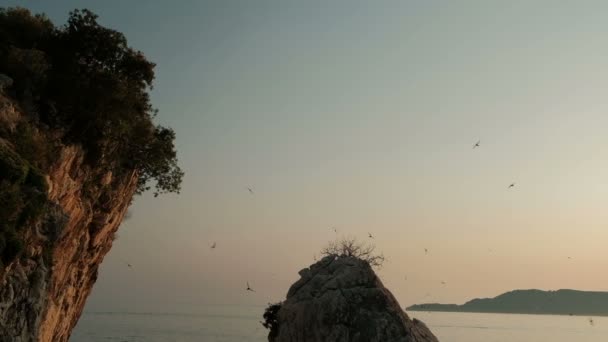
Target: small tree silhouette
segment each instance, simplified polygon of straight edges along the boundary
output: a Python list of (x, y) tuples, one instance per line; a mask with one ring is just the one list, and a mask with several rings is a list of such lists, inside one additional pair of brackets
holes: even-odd
[(282, 302), (271, 304), (270, 302), (265, 310), (264, 315), (263, 313), (264, 322), (261, 322), (265, 329), (270, 330), (269, 334), (269, 338), (276, 337), (278, 333), (278, 312), (282, 306)]
[(325, 256), (344, 257), (354, 257), (367, 262), (374, 268), (381, 268), (385, 260), (384, 254), (375, 254), (375, 245), (371, 244), (367, 244), (358, 241), (354, 238), (348, 237), (350, 238), (343, 238), (329, 243), (326, 247), (321, 250), (321, 254)]

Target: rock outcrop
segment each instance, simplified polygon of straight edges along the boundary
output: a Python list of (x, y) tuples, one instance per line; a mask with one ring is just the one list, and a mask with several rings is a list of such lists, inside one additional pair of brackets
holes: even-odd
[(353, 257), (337, 257), (329, 256), (299, 272), (301, 279), (292, 285), (288, 292), (287, 297), (276, 314), (276, 321), (269, 335), (269, 342), (316, 342), (321, 341), (344, 342), (437, 342), (437, 339), (421, 321), (408, 317), (389, 290), (385, 288), (368, 263)]
[[(19, 157), (14, 143), (0, 139), (0, 166), (4, 162), (13, 165), (19, 180), (13, 182), (26, 184), (31, 174), (39, 173), (38, 187), (24, 185), (21, 189), (44, 195), (45, 203), (40, 215), (19, 227), (19, 234), (23, 236), (24, 248), (16, 259), (0, 267), (0, 342), (68, 341), (72, 329), (76, 324), (97, 276), (98, 268), (106, 254), (110, 250), (115, 234), (130, 203), (137, 186), (137, 175), (133, 172), (122, 175), (113, 175), (105, 170), (91, 167), (85, 160), (85, 154), (79, 146), (58, 146), (57, 157), (46, 170), (35, 170), (26, 160)], [(0, 97), (3, 103), (0, 115), (0, 124), (5, 126), (7, 119), (14, 120), (18, 108)], [(14, 181), (0, 176), (0, 183), (7, 184)]]

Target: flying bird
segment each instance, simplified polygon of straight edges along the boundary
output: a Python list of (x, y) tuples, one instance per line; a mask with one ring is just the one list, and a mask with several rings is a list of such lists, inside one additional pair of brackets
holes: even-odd
[(374, 238), (371, 233), (368, 232), (368, 236), (369, 238), (374, 239)]
[(248, 282), (247, 281), (247, 286), (246, 291), (256, 292), (250, 287), (250, 286)]
[(514, 187), (515, 185), (515, 183), (511, 183), (508, 187), (509, 189)]
[(333, 227), (333, 230), (336, 234), (337, 232), (337, 228)]
[(441, 281), (441, 284), (444, 285), (447, 283), (445, 281)]
[(215, 243), (217, 242), (213, 242), (213, 243), (210, 247), (211, 249), (215, 249), (217, 244)]
[(253, 189), (249, 187), (247, 187), (247, 189), (252, 196), (254, 193)]
[(123, 261), (127, 267), (132, 269), (133, 267), (134, 266), (130, 264), (124, 259), (122, 259), (122, 263)]
[(426, 248), (424, 248), (425, 254), (428, 254), (428, 249)]
[(593, 318), (589, 318), (589, 322), (592, 327), (594, 325), (594, 321)]
[(128, 267), (132, 269), (133, 267), (131, 264), (124, 260), (123, 261)]
[(473, 149), (474, 149), (480, 146), (480, 140), (477, 140), (479, 141), (475, 143), (473, 147)]

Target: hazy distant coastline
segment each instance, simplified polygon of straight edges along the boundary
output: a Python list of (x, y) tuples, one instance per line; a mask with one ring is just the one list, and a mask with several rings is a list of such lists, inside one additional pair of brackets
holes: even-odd
[(532, 290), (514, 290), (492, 298), (477, 298), (469, 301), (462, 305), (454, 304), (426, 303), (413, 305), (405, 309), (409, 311), (430, 311), (453, 312), (498, 313), (529, 314), (576, 315), (608, 316), (608, 292), (583, 291), (564, 289), (554, 291)]

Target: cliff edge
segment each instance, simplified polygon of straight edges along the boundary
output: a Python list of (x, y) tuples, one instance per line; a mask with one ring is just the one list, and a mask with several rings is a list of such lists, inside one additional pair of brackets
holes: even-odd
[(87, 9), (71, 11), (66, 24), (57, 26), (45, 14), (34, 14), (25, 8), (0, 8), (0, 142), (0, 342), (67, 341), (80, 315), (97, 277), (99, 265), (111, 247), (117, 230), (134, 195), (153, 189), (155, 196), (164, 193), (179, 193), (183, 173), (179, 167), (174, 142), (175, 134), (172, 129), (155, 123), (156, 112), (150, 99), (155, 64), (147, 60), (143, 53), (130, 47), (124, 34), (97, 23), (97, 15)]
[(269, 336), (270, 342), (306, 342), (310, 341), (359, 342), (437, 342), (438, 340), (422, 322), (408, 317), (389, 290), (385, 287), (367, 262), (354, 257), (340, 256), (328, 256), (300, 272), (301, 279), (294, 283), (289, 290), (286, 299), (277, 310)]
[[(3, 261), (7, 263), (0, 270), (0, 342), (51, 341), (67, 341), (83, 309), (85, 302), (97, 277), (98, 269), (105, 255), (111, 248), (114, 236), (132, 199), (137, 183), (137, 174), (133, 172), (115, 177), (111, 172), (93, 168), (84, 162), (85, 154), (81, 147), (66, 145), (57, 146), (56, 159), (44, 170), (37, 169), (20, 154), (16, 145), (0, 137), (0, 182), (3, 186), (3, 192), (0, 196), (0, 205), (14, 209), (2, 215), (3, 223), (0, 239)], [(4, 127), (27, 125), (25, 117), (13, 103), (0, 95), (0, 124)], [(14, 216), (15, 232), (7, 235), (7, 224), (13, 221)], [(11, 197), (6, 189), (12, 189)]]

